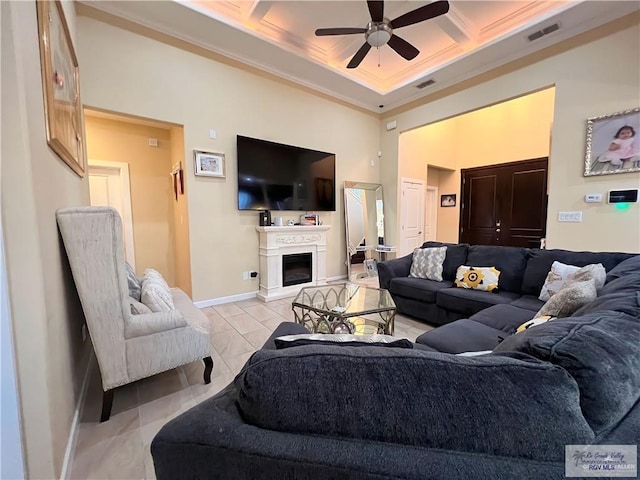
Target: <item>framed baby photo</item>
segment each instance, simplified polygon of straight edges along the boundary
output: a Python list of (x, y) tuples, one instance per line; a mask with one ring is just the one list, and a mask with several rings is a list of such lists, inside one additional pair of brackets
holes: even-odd
[(444, 194), (446, 195), (441, 195), (441, 207), (455, 207), (456, 205), (456, 194)]
[(200, 176), (205, 176), (223, 178), (225, 177), (225, 153), (216, 153), (194, 150), (195, 171), (195, 175)]
[(78, 61), (74, 49), (62, 5), (60, 1), (36, 1), (37, 11), (39, 40), (45, 114), (45, 123), (47, 144), (78, 176), (83, 177), (86, 163), (84, 124), (82, 106), (80, 98)]
[(640, 107), (624, 111), (587, 119), (586, 154), (584, 168), (584, 176), (602, 175), (635, 172), (640, 172), (640, 139), (638, 135), (640, 128)]

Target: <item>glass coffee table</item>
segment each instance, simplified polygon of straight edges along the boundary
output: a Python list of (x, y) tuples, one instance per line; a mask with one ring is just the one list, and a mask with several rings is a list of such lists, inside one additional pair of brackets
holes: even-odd
[(368, 287), (351, 283), (335, 284), (302, 288), (291, 304), (296, 322), (303, 325), (313, 333), (385, 334), (393, 335), (396, 306), (391, 296), (387, 290)]

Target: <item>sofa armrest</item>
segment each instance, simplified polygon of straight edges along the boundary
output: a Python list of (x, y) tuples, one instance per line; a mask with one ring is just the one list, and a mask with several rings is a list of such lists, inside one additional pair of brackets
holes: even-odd
[(187, 326), (188, 324), (181, 312), (177, 310), (168, 310), (170, 311), (157, 312), (146, 314), (130, 315), (125, 323), (125, 338), (129, 339), (131, 338), (153, 334)]
[(381, 289), (389, 289), (389, 286), (392, 279), (396, 277), (408, 277), (411, 267), (413, 253), (411, 253), (403, 257), (379, 263), (378, 268), (379, 284)]

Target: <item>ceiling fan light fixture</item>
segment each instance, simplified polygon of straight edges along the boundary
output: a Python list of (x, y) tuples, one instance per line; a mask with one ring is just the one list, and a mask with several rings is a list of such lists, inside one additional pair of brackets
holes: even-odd
[(388, 42), (391, 37), (392, 33), (392, 29), (385, 23), (379, 24), (371, 24), (368, 29), (365, 35), (367, 43), (373, 47), (377, 48), (384, 45)]

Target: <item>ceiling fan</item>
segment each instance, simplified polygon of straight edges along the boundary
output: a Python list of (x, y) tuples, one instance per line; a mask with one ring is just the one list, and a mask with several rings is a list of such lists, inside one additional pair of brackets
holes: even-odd
[(372, 46), (379, 47), (387, 44), (401, 56), (407, 60), (412, 60), (419, 54), (419, 50), (408, 42), (393, 33), (395, 29), (415, 24), (447, 13), (449, 9), (449, 3), (445, 0), (439, 0), (409, 12), (391, 20), (384, 17), (384, 1), (368, 0), (367, 5), (372, 19), (365, 28), (329, 28), (319, 29), (315, 31), (316, 36), (342, 35), (365, 33), (365, 42), (352, 58), (346, 68), (356, 68), (363, 60)]

